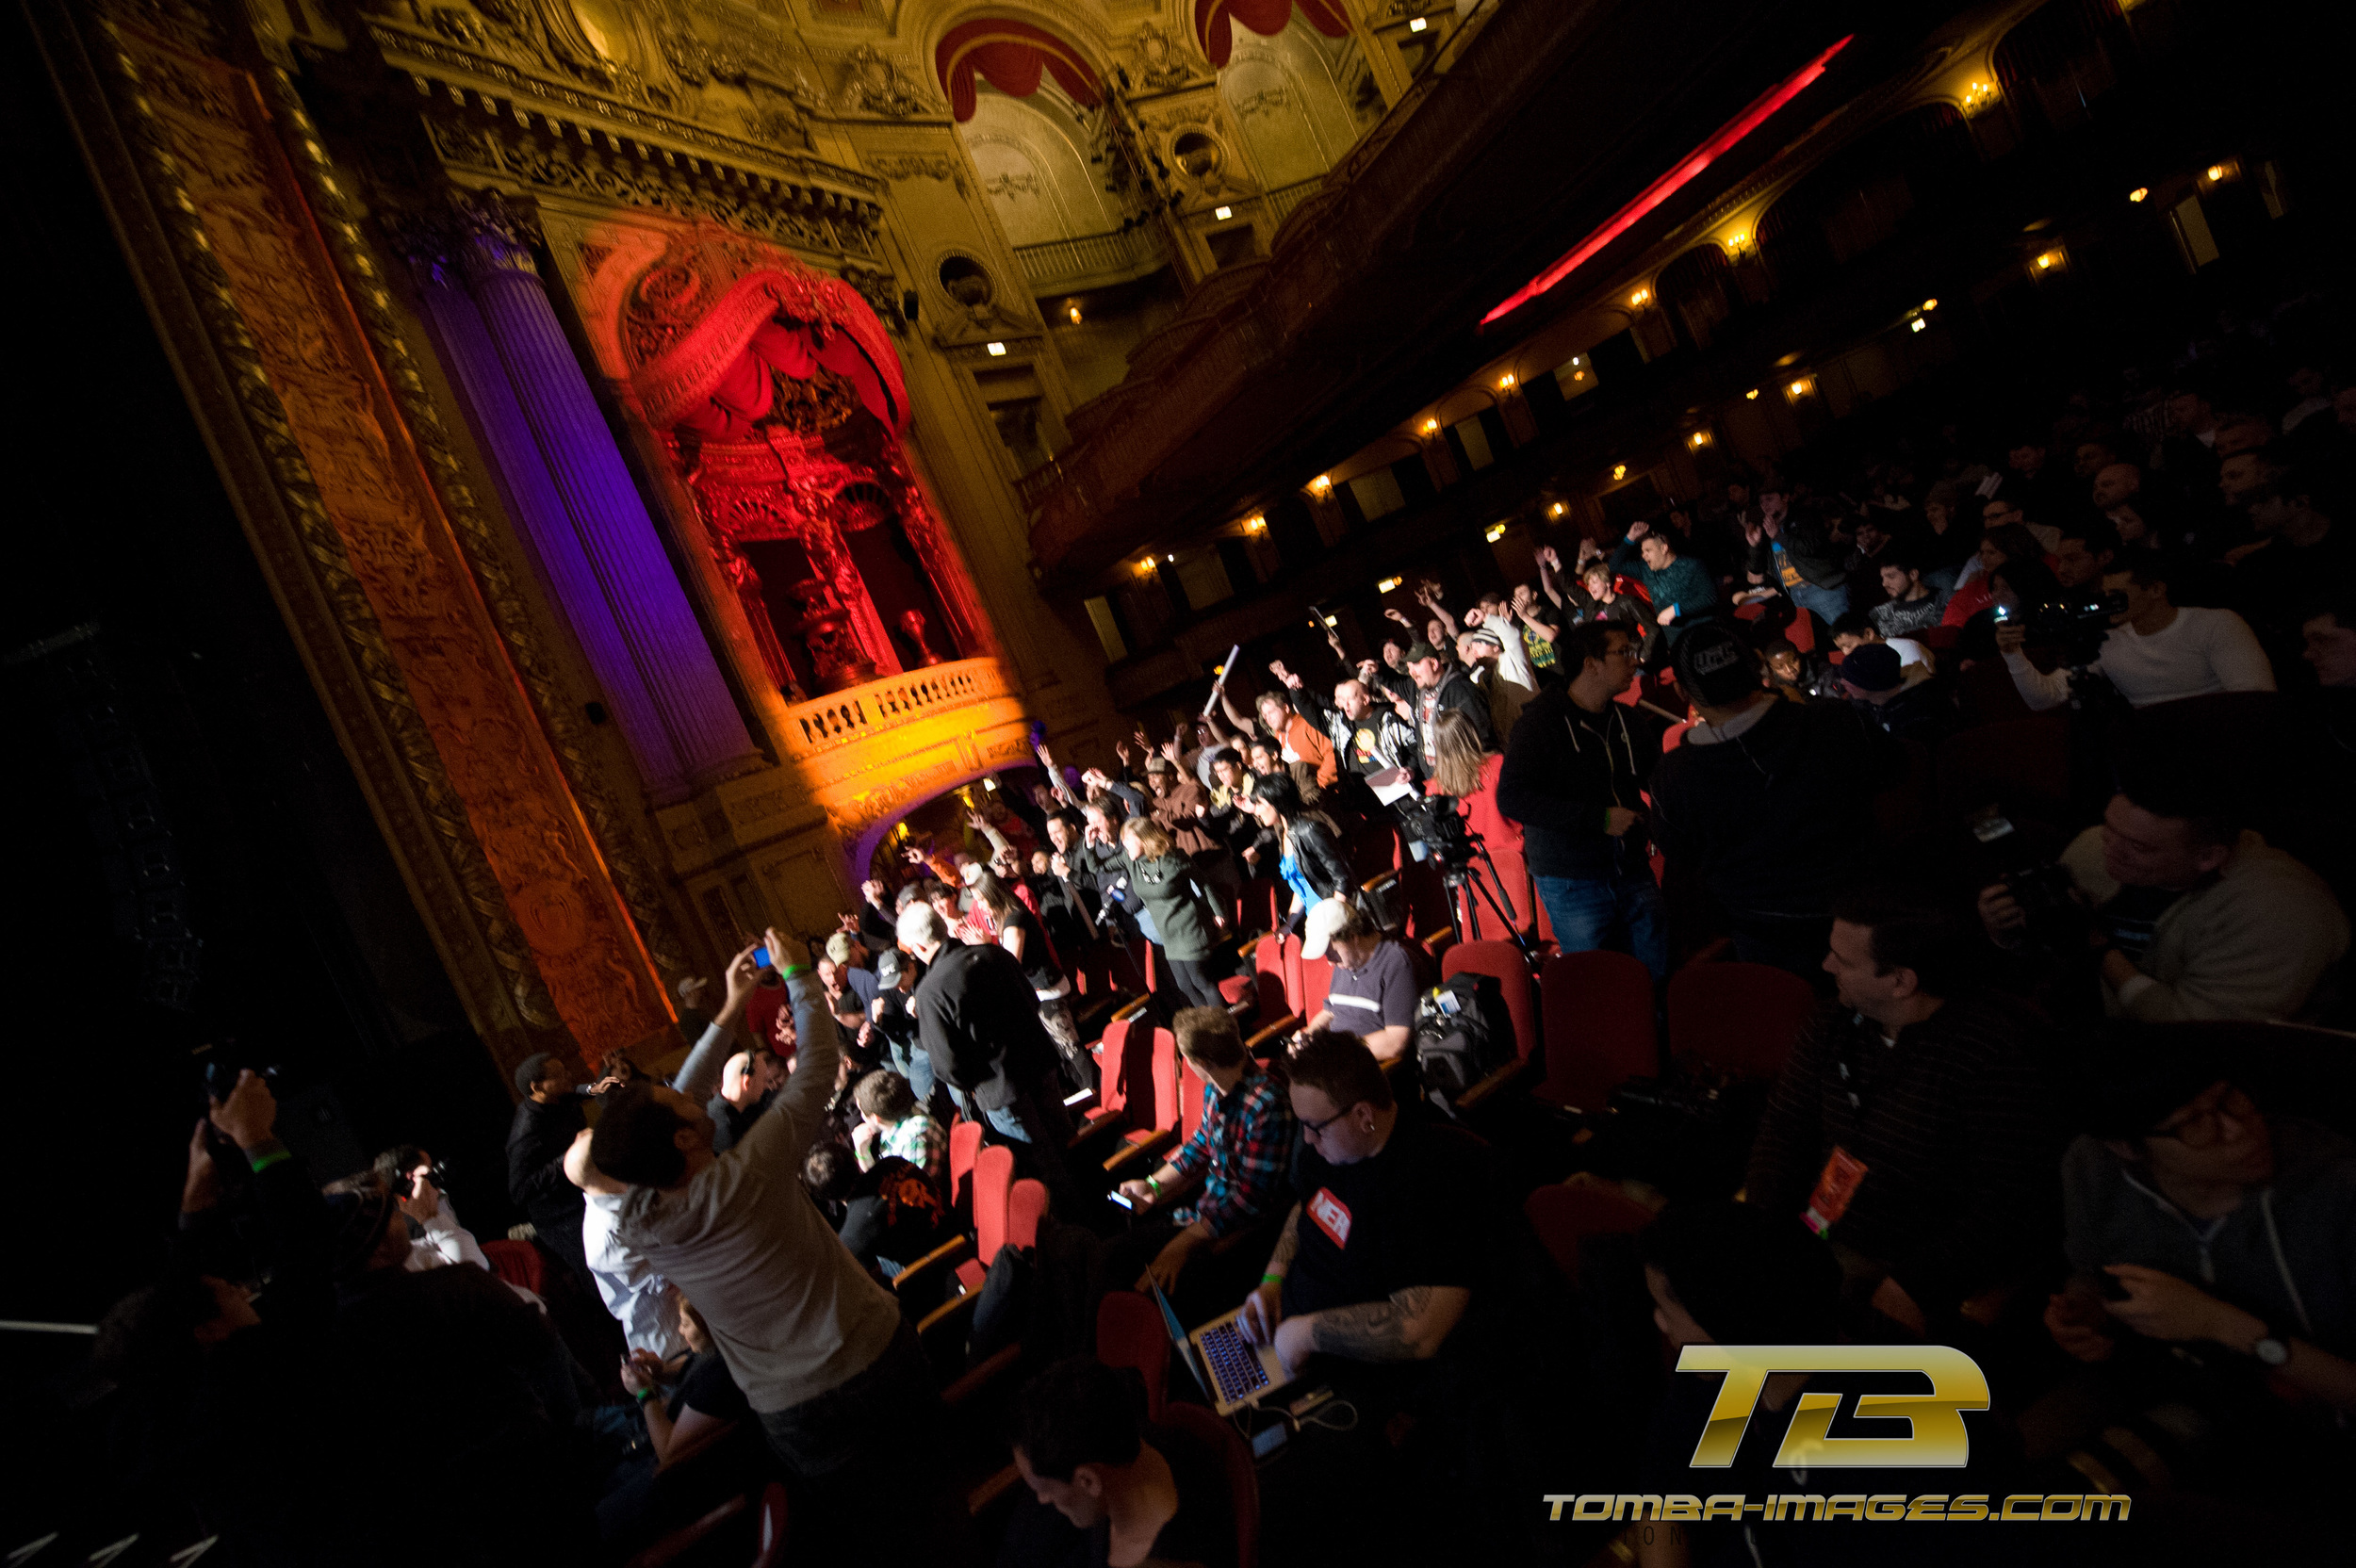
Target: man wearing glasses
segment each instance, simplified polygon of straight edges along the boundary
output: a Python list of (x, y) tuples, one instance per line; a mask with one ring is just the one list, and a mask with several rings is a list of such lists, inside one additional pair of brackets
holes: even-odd
[(1317, 1029), (1306, 1036), (1288, 1063), (1289, 1099), (1303, 1137), (1294, 1183), (1299, 1199), (1283, 1229), (1259, 1287), (1247, 1298), (1236, 1322), (1248, 1340), (1274, 1346), (1289, 1370), (1298, 1371), (1313, 1352), (1361, 1363), (1423, 1362), (1437, 1355), (1472, 1303), (1476, 1286), (1502, 1254), (1497, 1213), (1502, 1206), (1483, 1146), (1457, 1129), (1402, 1119), (1383, 1072), (1366, 1044), (1354, 1035)]
[(2234, 1063), (2248, 1046), (2198, 1030), (2115, 1025), (2098, 1058), (2079, 1136), (2062, 1165), (2070, 1280), (2048, 1300), (2043, 1321), (2056, 1346), (2092, 1369), (2044, 1409), (2072, 1411), (2080, 1419), (2049, 1441), (2079, 1441), (2124, 1478), (2137, 1456), (2104, 1450), (2119, 1423), (2164, 1403), (2193, 1408), (2210, 1430), (2180, 1482), (2205, 1492), (2226, 1479), (2217, 1465), (2252, 1478), (2271, 1511), (2309, 1495), (2315, 1467), (2347, 1463), (2346, 1413), (2356, 1410), (2356, 1146), (2315, 1122), (2266, 1114), (2233, 1081)]

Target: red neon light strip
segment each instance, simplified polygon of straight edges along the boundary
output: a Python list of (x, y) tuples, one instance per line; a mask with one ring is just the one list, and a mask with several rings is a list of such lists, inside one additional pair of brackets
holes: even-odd
[(1821, 76), (1830, 61), (1854, 39), (1852, 34), (1835, 42), (1816, 58), (1761, 96), (1647, 188), (1578, 246), (1481, 318), (1483, 327), (1558, 286), (1572, 272), (1690, 181)]

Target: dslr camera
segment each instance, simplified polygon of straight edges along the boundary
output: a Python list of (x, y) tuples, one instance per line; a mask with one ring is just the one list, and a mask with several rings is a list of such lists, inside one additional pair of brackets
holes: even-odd
[(2028, 851), (2011, 822), (1992, 804), (1973, 815), (1969, 824), (1976, 841), (1988, 852), (2000, 880), (2025, 916), (2024, 939), (2031, 948), (2053, 958), (2086, 953), (2091, 914), (2078, 896), (2075, 883), (2068, 870), (2054, 861)]

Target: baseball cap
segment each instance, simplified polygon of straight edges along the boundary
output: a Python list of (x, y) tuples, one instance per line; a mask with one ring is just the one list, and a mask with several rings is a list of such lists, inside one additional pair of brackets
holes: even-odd
[(879, 985), (887, 986), (896, 985), (901, 977), (905, 961), (897, 947), (885, 949), (875, 956), (875, 972)]
[(1901, 663), (1897, 650), (1885, 644), (1868, 643), (1852, 649), (1838, 669), (1844, 682), (1863, 692), (1876, 693), (1893, 690), (1902, 685)]
[(849, 933), (839, 931), (829, 936), (825, 946), (825, 956), (839, 965), (849, 965), (852, 961), (852, 944), (855, 939)]
[(1322, 899), (1313, 906), (1306, 916), (1301, 955), (1307, 960), (1326, 957), (1334, 933), (1346, 921), (1350, 912), (1349, 906), (1337, 897)]
[(1504, 646), (1503, 639), (1494, 631), (1484, 627), (1471, 629), (1464, 634), (1468, 639), (1483, 643), (1501, 651)]
[(1729, 626), (1708, 620), (1689, 629), (1676, 645), (1674, 664), (1678, 683), (1692, 700), (1708, 707), (1724, 707), (1740, 699), (1749, 692), (1759, 689), (1760, 681), (1752, 656), (1741, 638)]
[(1424, 660), (1441, 660), (1446, 657), (1428, 642), (1419, 639), (1407, 646), (1402, 661), (1410, 663)]

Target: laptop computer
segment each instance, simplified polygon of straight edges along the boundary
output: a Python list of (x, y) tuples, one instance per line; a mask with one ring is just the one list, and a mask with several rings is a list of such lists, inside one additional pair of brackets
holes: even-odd
[(1151, 1287), (1170, 1338), (1218, 1415), (1224, 1417), (1240, 1409), (1256, 1406), (1262, 1398), (1294, 1381), (1272, 1347), (1256, 1346), (1246, 1340), (1235, 1321), (1238, 1313), (1233, 1310), (1189, 1332), (1182, 1325), (1165, 1293), (1156, 1285)]

